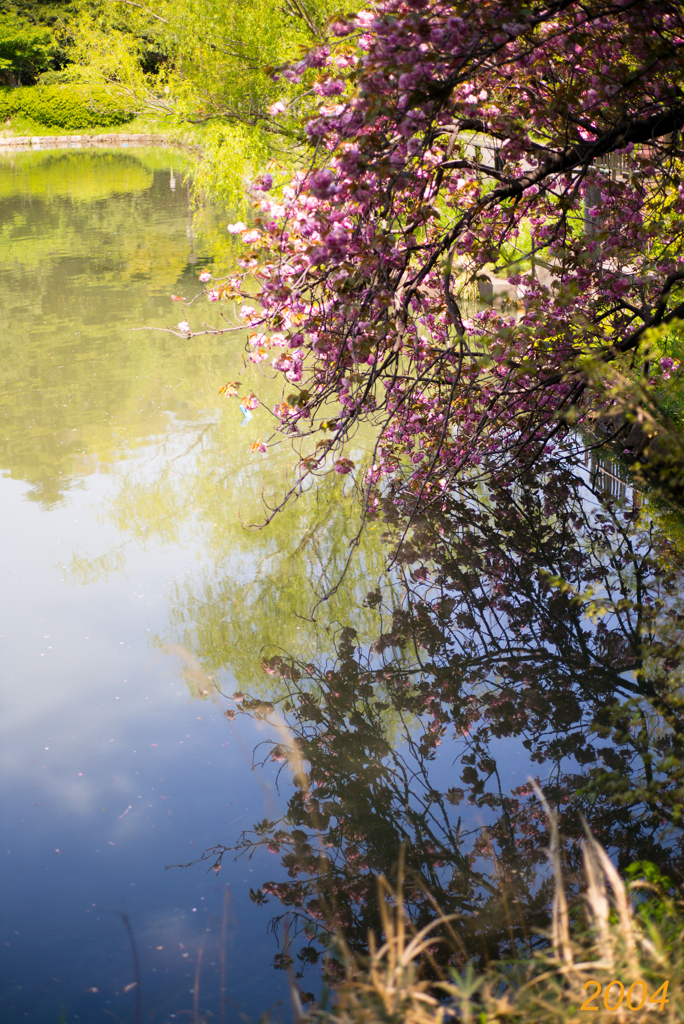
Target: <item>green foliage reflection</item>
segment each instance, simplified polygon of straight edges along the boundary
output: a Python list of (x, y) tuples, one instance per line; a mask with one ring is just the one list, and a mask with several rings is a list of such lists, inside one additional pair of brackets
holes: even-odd
[(191, 421), (218, 407), (217, 394), (228, 360), (223, 344), (179, 344), (179, 338), (149, 332), (133, 333), (129, 328), (174, 323), (179, 317), (170, 293), (190, 295), (198, 293), (195, 242), (183, 173), (188, 167), (186, 158), (174, 153), (83, 152), (77, 153), (29, 153), (0, 158), (0, 206), (1, 220), (0, 273), (3, 332), (2, 355), (6, 383), (0, 403), (4, 442), (3, 469), (33, 486), (32, 496), (48, 504), (58, 501), (61, 493), (102, 465), (126, 456), (177, 419)]

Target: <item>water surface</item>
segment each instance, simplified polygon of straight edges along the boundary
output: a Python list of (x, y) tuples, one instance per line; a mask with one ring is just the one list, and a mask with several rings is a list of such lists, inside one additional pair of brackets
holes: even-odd
[[(619, 467), (582, 456), (570, 467), (552, 459), (513, 488), (460, 486), (403, 534), (410, 493), (381, 495), (344, 575), (358, 523), (352, 480), (325, 480), (258, 530), (290, 480), (298, 456), (289, 448), (253, 456), (249, 444), (270, 432), (268, 409), (260, 408), (248, 423), (218, 388), (237, 378), (271, 403), (277, 386), (244, 365), (242, 336), (181, 338), (149, 328), (173, 325), (185, 315), (170, 295), (195, 296), (199, 269), (226, 257), (225, 231), (195, 232), (181, 156), (154, 151), (27, 153), (0, 161), (2, 346), (2, 571), (3, 762), (2, 1021), (136, 1020), (136, 979), (124, 913), (139, 950), (143, 1010), (150, 1020), (258, 1018), (266, 1009), (287, 1016), (287, 965), (305, 994), (321, 993), (321, 966), (332, 928), (343, 926), (349, 943), (363, 951), (369, 927), (378, 929), (377, 875), (395, 877), (403, 849), (408, 911), (419, 925), (435, 914), (427, 892), (463, 919), (462, 946), (473, 958), (503, 955), (548, 919), (545, 820), (528, 780), (535, 777), (561, 814), (570, 866), (579, 864), (580, 809), (622, 868), (644, 857), (682, 873), (682, 588), (680, 519), (636, 495)], [(219, 310), (200, 300), (187, 310), (193, 325), (221, 323)]]
[[(135, 979), (129, 941), (120, 914), (128, 913), (140, 954), (145, 1009), (157, 1020), (193, 1008), (197, 951), (203, 945), (200, 1009), (215, 1013), (225, 893), (229, 891), (226, 950), (227, 1019), (260, 1014), (283, 998), (286, 986), (270, 965), (276, 946), (266, 931), (270, 915), (248, 900), (259, 859), (223, 865), (221, 874), (164, 870), (274, 811), (278, 803), (271, 770), (252, 771), (252, 748), (263, 736), (263, 725), (237, 731), (196, 659), (201, 650), (171, 643), (169, 620), (179, 581), (210, 578), (228, 563), (233, 578), (252, 579), (262, 562), (277, 555), (293, 524), (269, 536), (247, 532), (241, 523), (261, 518), (265, 463), (249, 453), (261, 412), (245, 430), (236, 404), (219, 399), (219, 385), (242, 370), (241, 340), (185, 339), (130, 327), (173, 325), (183, 317), (169, 296), (198, 294), (197, 272), (211, 257), (194, 238), (183, 157), (170, 151), (19, 154), (0, 161), (0, 281), (3, 365), (0, 503), (2, 557), (2, 775), (4, 880), (2, 891), (2, 986), (0, 1015), (4, 1021), (57, 1022), (63, 1007), (67, 1020), (133, 1020), (136, 990), (124, 991)], [(248, 639), (252, 626), (239, 607), (224, 609), (244, 638), (245, 672), (260, 662)], [(297, 634), (297, 624), (283, 610), (288, 581), (278, 592), (277, 632)], [(271, 458), (267, 471), (279, 478), (278, 459)], [(228, 677), (229, 693), (240, 686)]]

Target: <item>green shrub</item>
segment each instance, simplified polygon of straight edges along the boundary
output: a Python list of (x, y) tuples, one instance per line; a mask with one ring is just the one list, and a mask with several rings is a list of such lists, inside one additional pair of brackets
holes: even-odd
[(74, 72), (70, 66), (59, 70), (50, 70), (40, 74), (37, 80), (37, 84), (43, 87), (58, 84), (72, 84), (79, 81), (78, 74)]
[(123, 98), (100, 87), (81, 84), (56, 84), (52, 85), (29, 87), (13, 91), (20, 94), (18, 107), (24, 115), (39, 125), (68, 130), (78, 130), (96, 127), (108, 127), (120, 125), (132, 119), (133, 115)]
[(14, 114), (20, 107), (20, 101), (19, 94), (21, 90), (8, 87), (0, 87), (0, 122), (4, 122)]

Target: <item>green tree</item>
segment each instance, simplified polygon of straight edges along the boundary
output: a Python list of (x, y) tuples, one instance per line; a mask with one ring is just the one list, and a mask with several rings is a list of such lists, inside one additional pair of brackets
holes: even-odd
[(33, 24), (24, 18), (14, 13), (5, 13), (0, 21), (0, 74), (5, 84), (14, 86), (24, 84), (34, 81), (37, 75), (49, 67), (57, 49), (57, 45), (52, 31), (46, 27)]
[(247, 4), (231, 0), (218, 0), (209, 6), (197, 0), (161, 0), (155, 5), (136, 0), (77, 0), (76, 9), (67, 16), (61, 36), (69, 64), (64, 70), (71, 79), (124, 89), (134, 109), (166, 124), (169, 129), (200, 139), (205, 158), (197, 182), (198, 192), (235, 203), (245, 196), (244, 182), (271, 158), (290, 164), (302, 145), (301, 117), (310, 101), (313, 72), (297, 83), (274, 75), (274, 70), (298, 59), (314, 45), (327, 42), (328, 24), (334, 9), (332, 0), (251, 0)]

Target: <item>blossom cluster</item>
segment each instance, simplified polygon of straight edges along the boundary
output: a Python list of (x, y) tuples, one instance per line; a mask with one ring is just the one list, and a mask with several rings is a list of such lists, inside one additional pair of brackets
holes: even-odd
[(335, 42), (316, 49), (283, 74), (293, 81), (315, 69), (317, 107), (304, 126), (317, 157), (280, 190), (268, 174), (255, 183), (255, 225), (228, 225), (245, 246), (240, 268), (253, 298), (253, 279), (259, 281), (259, 308), (242, 312), (251, 328), (249, 360), (269, 365), (304, 396), (275, 408), (287, 432), (330, 434), (305, 465), (346, 467), (345, 447), (359, 419), (370, 419), (379, 433), (369, 480), (408, 472), (420, 494), (433, 494), (466, 466), (504, 467), (535, 458), (581, 415), (598, 377), (587, 368), (632, 355), (648, 327), (681, 314), (678, 287), (684, 279), (684, 196), (677, 170), (681, 157), (673, 132), (684, 125), (684, 14), (675, 2), (542, 4), (535, 12), (518, 0), (484, 0), (460, 18), (449, 2), (386, 0), (375, 8), (334, 24)]

